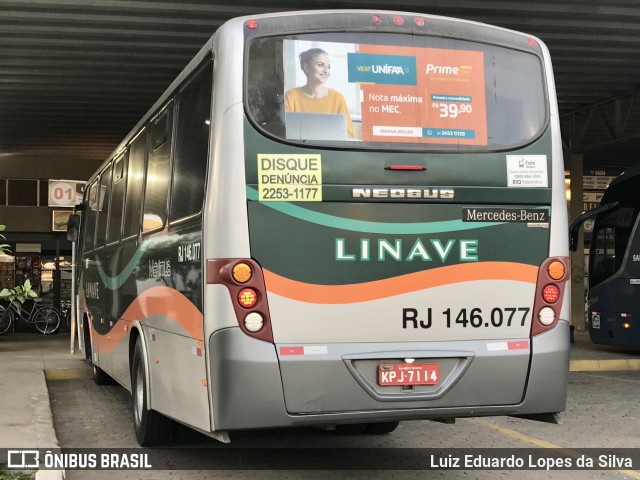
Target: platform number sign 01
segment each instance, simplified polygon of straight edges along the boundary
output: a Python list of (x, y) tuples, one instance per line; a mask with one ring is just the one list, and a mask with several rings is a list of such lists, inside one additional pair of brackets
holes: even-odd
[(86, 182), (69, 181), (65, 180), (49, 180), (48, 197), (48, 205), (55, 207), (73, 207), (82, 201), (82, 193)]

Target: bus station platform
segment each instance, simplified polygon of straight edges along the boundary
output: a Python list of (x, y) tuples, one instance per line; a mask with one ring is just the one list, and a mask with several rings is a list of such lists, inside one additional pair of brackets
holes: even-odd
[[(17, 333), (0, 336), (0, 395), (3, 407), (0, 411), (0, 449), (50, 449), (59, 447), (54, 427), (47, 381), (91, 378), (91, 369), (78, 349), (72, 355), (69, 334), (61, 333), (50, 337), (32, 333)], [(576, 329), (571, 347), (570, 371), (577, 372), (640, 370), (640, 351), (632, 351), (614, 347), (600, 346), (592, 344), (586, 331)], [(62, 478), (62, 472), (42, 470), (36, 473), (37, 480), (57, 479)], [(7, 460), (0, 451), (0, 474)]]

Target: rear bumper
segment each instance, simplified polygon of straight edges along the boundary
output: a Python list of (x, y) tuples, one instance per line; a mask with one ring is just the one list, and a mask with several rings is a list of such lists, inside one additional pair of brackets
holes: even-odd
[(410, 391), (379, 392), (371, 375), (383, 353), (389, 358), (398, 358), (400, 344), (329, 344), (324, 360), (317, 353), (294, 358), (278, 357), (277, 346), (248, 337), (237, 328), (222, 329), (210, 336), (212, 415), (215, 430), (227, 430), (399, 420), (409, 420), (498, 415), (518, 415), (561, 412), (565, 409), (569, 359), (569, 324), (562, 320), (556, 328), (530, 340), (531, 357), (527, 352), (487, 352), (486, 342), (465, 342), (447, 343), (447, 351), (434, 343), (414, 342), (400, 358), (422, 357), (447, 359), (442, 368), (442, 382), (438, 387), (420, 388)]

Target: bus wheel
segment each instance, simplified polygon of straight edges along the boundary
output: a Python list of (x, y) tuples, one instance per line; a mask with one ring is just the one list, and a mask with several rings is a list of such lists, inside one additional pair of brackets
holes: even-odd
[(366, 424), (365, 434), (387, 434), (393, 432), (398, 426), (400, 422), (396, 421), (394, 422), (386, 422), (372, 423)]
[(132, 365), (132, 388), (133, 414), (134, 426), (137, 440), (140, 446), (152, 446), (167, 442), (170, 437), (171, 425), (170, 420), (158, 413), (147, 408), (148, 402), (148, 395), (146, 379), (147, 377), (147, 369), (142, 352), (142, 345), (139, 339), (135, 347)]

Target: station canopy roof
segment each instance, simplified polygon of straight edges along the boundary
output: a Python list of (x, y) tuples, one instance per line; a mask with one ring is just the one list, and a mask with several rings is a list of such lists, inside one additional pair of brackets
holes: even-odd
[[(231, 2), (218, 0), (0, 0), (0, 158), (43, 158), (70, 161), (101, 161), (106, 158), (219, 26), (231, 17), (286, 10), (344, 8), (383, 9), (387, 4), (355, 0), (314, 1), (305, 3), (289, 0)], [(401, 0), (393, 4), (393, 10), (464, 18), (529, 33), (542, 39), (550, 49), (555, 73), (564, 144), (567, 151), (584, 153), (586, 168), (620, 169), (637, 162), (640, 142), (640, 2), (629, 0), (490, 0), (433, 0), (429, 1)]]

